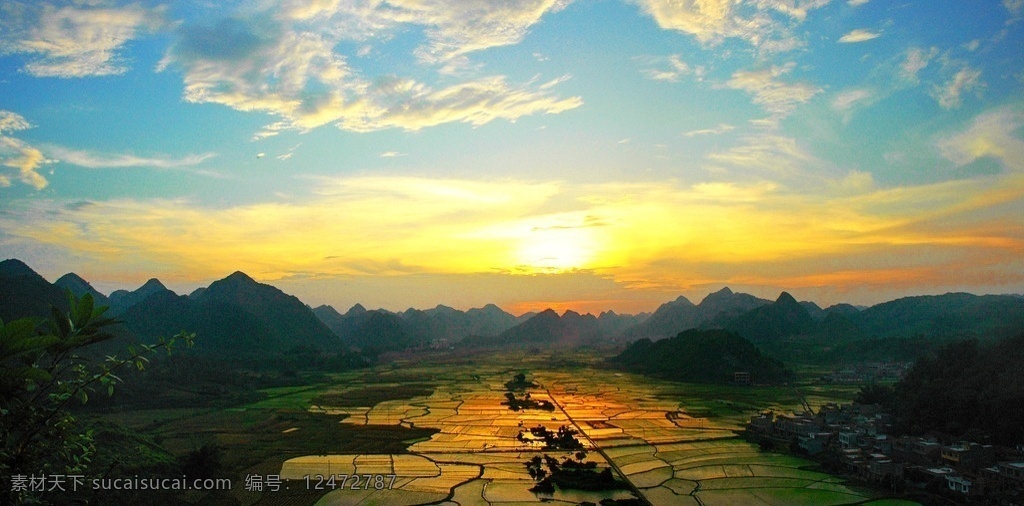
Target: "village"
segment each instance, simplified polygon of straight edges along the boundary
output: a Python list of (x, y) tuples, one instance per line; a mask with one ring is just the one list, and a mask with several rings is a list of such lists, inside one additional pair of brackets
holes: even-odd
[(759, 444), (763, 449), (784, 450), (810, 457), (829, 471), (843, 474), (859, 481), (886, 488), (899, 495), (941, 498), (953, 503), (1019, 505), (1024, 503), (1024, 444), (1014, 447), (996, 446), (968, 441), (944, 442), (938, 437), (893, 436), (893, 417), (875, 405), (828, 403), (815, 412), (807, 404), (803, 413), (781, 414), (767, 412), (751, 417), (745, 431), (746, 438)]

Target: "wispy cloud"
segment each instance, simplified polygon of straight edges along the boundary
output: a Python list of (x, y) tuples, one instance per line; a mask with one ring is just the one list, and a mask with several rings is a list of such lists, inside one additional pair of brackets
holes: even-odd
[(12, 137), (7, 134), (31, 128), (32, 126), (24, 117), (11, 111), (0, 110), (0, 165), (9, 169), (15, 169), (15, 174), (0, 173), (0, 187), (10, 187), (14, 178), (37, 189), (44, 189), (48, 184), (48, 180), (37, 171), (43, 165), (54, 162), (45, 157), (41, 151), (16, 138)]
[(579, 107), (583, 102), (580, 97), (560, 98), (549, 95), (543, 85), (536, 89), (512, 86), (500, 75), (454, 85), (436, 90), (424, 84), (408, 79), (392, 79), (379, 81), (367, 90), (366, 101), (373, 104), (353, 114), (339, 118), (338, 125), (341, 129), (364, 132), (392, 128), (399, 128), (412, 131), (451, 122), (460, 122), (480, 126), (496, 119), (515, 120), (523, 116), (538, 114), (556, 114)]
[(59, 7), (48, 2), (26, 2), (14, 1), (6, 4), (0, 11), (4, 20), (0, 25), (7, 34), (0, 39), (0, 53), (27, 54), (29, 59), (23, 70), (34, 76), (70, 78), (122, 74), (128, 70), (127, 61), (120, 56), (124, 46), (143, 32), (155, 30), (164, 23), (162, 9), (148, 9), (137, 4), (120, 7), (105, 7), (100, 3), (89, 2)]
[(901, 79), (917, 84), (919, 81), (918, 73), (922, 70), (927, 67), (930, 63), (938, 54), (938, 49), (933, 47), (926, 50), (921, 48), (914, 47), (907, 50), (905, 61), (900, 67), (901, 75)]
[(1003, 0), (1002, 4), (1012, 15), (1016, 16), (1020, 16), (1024, 11), (1024, 0)]
[(881, 99), (879, 92), (873, 89), (863, 88), (856, 88), (842, 91), (836, 94), (831, 103), (832, 108), (842, 116), (844, 122), (849, 121), (853, 113), (856, 109), (872, 105)]
[(329, 30), (340, 37), (362, 39), (402, 29), (411, 25), (422, 27), (427, 41), (415, 49), (414, 54), (423, 62), (451, 68), (466, 64), (466, 57), (471, 53), (520, 42), (532, 27), (546, 14), (562, 10), (572, 0), (515, 0), (503, 2), (471, 2), (460, 0), (391, 0), (393, 1), (349, 2), (328, 1), (323, 2), (288, 1), (281, 8), (281, 17), (315, 26), (320, 25), (334, 27)]
[(407, 156), (407, 155), (408, 154), (395, 151), (388, 151), (380, 154), (381, 159), (382, 158), (391, 158)]
[(847, 4), (854, 7), (860, 6), (868, 3), (871, 0), (847, 0)]
[(1024, 173), (1024, 141), (1013, 134), (1024, 125), (1024, 112), (1018, 107), (1004, 107), (983, 113), (975, 118), (967, 130), (940, 139), (937, 144), (943, 156), (959, 166), (965, 165), (983, 157), (991, 157), (1000, 161), (1006, 170)]
[(732, 125), (723, 123), (714, 128), (694, 130), (683, 133), (684, 136), (688, 137), (692, 137), (704, 135), (720, 135), (731, 131), (736, 128)]
[(642, 74), (652, 80), (672, 82), (678, 82), (683, 76), (694, 75), (698, 81), (703, 80), (706, 70), (704, 66), (691, 66), (682, 60), (680, 55), (671, 55), (666, 58), (662, 57), (637, 57), (635, 59), (648, 65), (648, 68), (641, 69)]
[(981, 71), (965, 66), (960, 69), (945, 83), (941, 85), (935, 85), (932, 89), (932, 95), (943, 109), (953, 109), (959, 107), (962, 103), (962, 98), (963, 94), (971, 92), (979, 93), (983, 90), (985, 86), (981, 79)]
[(796, 107), (811, 100), (814, 96), (821, 92), (821, 88), (808, 83), (788, 83), (777, 79), (791, 71), (795, 66), (792, 62), (781, 66), (774, 66), (765, 69), (748, 71), (744, 70), (737, 71), (725, 85), (730, 88), (744, 91), (752, 95), (754, 103), (759, 105), (770, 114), (770, 119), (777, 120), (789, 115)]
[[(78, 150), (57, 146), (48, 146), (47, 151), (62, 162), (86, 168), (120, 168), (143, 167), (165, 169), (177, 168), (198, 165), (217, 155), (208, 153), (177, 158), (163, 156), (153, 157), (145, 157), (129, 154), (100, 153), (83, 150)], [(259, 153), (256, 158), (260, 158), (265, 154)]]
[(804, 44), (792, 34), (791, 25), (801, 23), (810, 11), (827, 5), (830, 0), (814, 0), (806, 2), (798, 2), (775, 0), (710, 0), (683, 2), (668, 0), (635, 0), (663, 29), (680, 31), (691, 35), (703, 44), (716, 45), (729, 38), (741, 39), (765, 52), (780, 52), (794, 49)]
[(863, 29), (856, 29), (849, 32), (838, 39), (838, 42), (843, 43), (856, 43), (863, 42), (877, 38), (881, 35), (881, 33)]
[(562, 112), (579, 106), (583, 102), (579, 97), (559, 98), (552, 95), (552, 89), (564, 79), (556, 79), (542, 84), (512, 85), (502, 76), (476, 78), (437, 89), (417, 80), (398, 76), (383, 76), (371, 81), (352, 71), (344, 57), (333, 51), (339, 36), (328, 30), (316, 30), (289, 19), (258, 17), (250, 19), (225, 19), (212, 26), (185, 26), (178, 32), (178, 40), (163, 59), (160, 70), (176, 65), (184, 70), (185, 100), (198, 103), (218, 103), (241, 111), (262, 111), (282, 118), (256, 134), (257, 139), (273, 136), (287, 129), (307, 130), (329, 124), (356, 131), (368, 131), (392, 128), (414, 130), (449, 122), (463, 122), (480, 125), (499, 118), (513, 121), (524, 115)]
[(869, 100), (873, 97), (873, 93), (870, 90), (861, 88), (848, 90), (838, 93), (832, 102), (833, 108), (839, 111), (847, 111), (859, 103)]

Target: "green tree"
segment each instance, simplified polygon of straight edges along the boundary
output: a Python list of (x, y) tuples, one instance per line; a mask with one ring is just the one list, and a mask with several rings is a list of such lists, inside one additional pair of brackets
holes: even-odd
[(18, 504), (35, 500), (31, 491), (13, 489), (12, 478), (58, 474), (72, 475), (85, 473), (95, 451), (91, 431), (79, 424), (68, 408), (72, 402), (87, 403), (90, 394), (101, 388), (110, 396), (120, 379), (114, 372), (127, 366), (143, 370), (148, 362), (147, 357), (161, 350), (169, 352), (180, 341), (191, 347), (195, 336), (183, 332), (169, 339), (160, 339), (157, 343), (128, 348), (126, 358), (111, 356), (98, 360), (82, 355), (89, 347), (113, 338), (108, 328), (120, 322), (104, 316), (107, 306), (96, 307), (90, 294), (78, 298), (68, 292), (69, 308), (67, 313), (52, 307), (52, 318), (41, 321), (29, 317), (6, 323), (0, 320), (0, 474), (6, 482), (0, 484), (0, 504)]

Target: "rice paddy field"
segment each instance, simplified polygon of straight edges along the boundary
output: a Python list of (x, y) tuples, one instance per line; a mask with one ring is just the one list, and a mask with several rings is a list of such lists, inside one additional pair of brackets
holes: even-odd
[[(792, 389), (671, 384), (595, 367), (548, 368), (544, 360), (508, 355), (482, 366), (476, 364), (404, 365), (392, 369), (407, 380), (388, 382), (388, 371), (376, 371), (369, 385), (355, 376), (317, 393), (321, 402), (307, 406), (311, 412), (342, 417), (338, 424), (354, 426), (388, 426), (437, 430), (432, 436), (409, 444), (406, 455), (324, 454), (292, 458), (282, 463), (281, 478), (297, 480), (316, 475), (394, 475), (393, 485), (355, 490), (339, 487), (322, 495), (317, 505), (380, 504), (510, 505), (530, 503), (574, 504), (612, 499), (639, 498), (653, 505), (810, 505), (883, 504), (884, 499), (816, 470), (812, 462), (785, 455), (765, 452), (736, 436), (749, 416), (769, 407), (781, 411), (797, 409), (800, 401)], [(557, 490), (551, 495), (529, 492), (534, 483), (524, 464), (540, 453), (558, 456), (563, 452), (543, 451), (537, 443), (520, 441), (516, 436), (525, 429), (540, 425), (552, 431), (563, 425), (576, 429), (591, 461), (610, 469), (631, 485), (630, 489), (596, 492)], [(548, 400), (557, 407), (553, 412), (534, 410), (513, 411), (501, 404), (508, 379), (522, 371), (539, 387), (530, 390), (533, 400)], [(348, 399), (368, 398), (364, 392), (388, 386), (408, 389), (410, 378), (421, 391), (429, 386), (431, 393), (358, 405)], [(848, 390), (824, 391), (808, 394), (810, 402), (844, 401), (853, 393)], [(309, 392), (297, 392), (297, 396), (310, 400)]]
[[(474, 360), (395, 363), (373, 369), (337, 374), (326, 384), (268, 390), (264, 400), (229, 411), (185, 418), (162, 426), (168, 441), (178, 434), (185, 419), (197, 432), (219, 426), (218, 441), (226, 445), (233, 464), (250, 473), (281, 476), (280, 491), (233, 491), (233, 497), (243, 504), (392, 505), (436, 504), (509, 506), (540, 503), (559, 504), (599, 503), (603, 499), (638, 499), (651, 505), (899, 505), (912, 503), (885, 498), (819, 471), (812, 461), (762, 450), (736, 435), (751, 415), (768, 408), (780, 411), (799, 409), (799, 398), (793, 389), (668, 383), (588, 365), (595, 357), (579, 356), (566, 365), (566, 357), (537, 357), (524, 354), (503, 354)], [(536, 482), (527, 471), (526, 462), (543, 453), (562, 459), (573, 452), (544, 450), (540, 441), (517, 437), (522, 431), (539, 426), (555, 431), (563, 425), (575, 429), (586, 452), (586, 460), (610, 471), (629, 485), (621, 489), (601, 492), (557, 489), (552, 493), (530, 492)], [(528, 390), (535, 401), (550, 400), (556, 410), (512, 410), (504, 404), (505, 383), (521, 371), (539, 387)], [(818, 389), (806, 395), (811, 404), (848, 400), (854, 391)]]

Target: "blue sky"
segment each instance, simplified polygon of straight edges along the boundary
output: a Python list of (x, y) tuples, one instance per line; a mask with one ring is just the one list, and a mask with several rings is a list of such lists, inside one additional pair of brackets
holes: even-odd
[(1016, 293), (1024, 292), (1024, 89), (1024, 1), (737, 0), (517, 1), (421, 0), (131, 3), (94, 0), (63, 2), (13, 0), (0, 4), (0, 254), (24, 260), (50, 280), (72, 270), (106, 291), (136, 287), (153, 275), (183, 293), (240, 269), (314, 304), (403, 308), (445, 304), (467, 309), (493, 301), (514, 312), (550, 307), (637, 312), (684, 294), (695, 299), (724, 285), (770, 298), (783, 290), (824, 305), (842, 301), (868, 304), (904, 295), (953, 291)]

